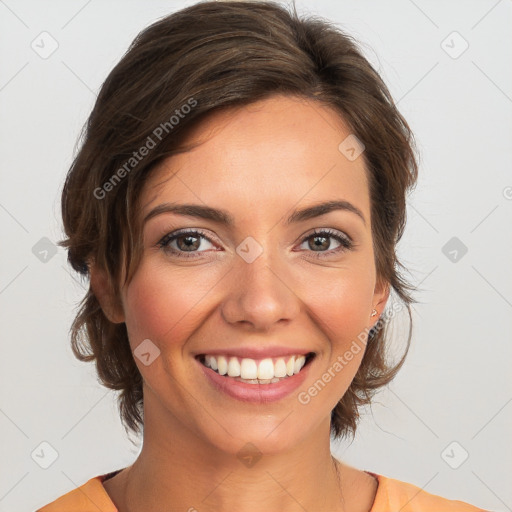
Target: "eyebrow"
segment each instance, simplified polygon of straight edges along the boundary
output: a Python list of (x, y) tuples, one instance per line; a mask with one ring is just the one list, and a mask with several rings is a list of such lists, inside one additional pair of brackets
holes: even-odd
[[(231, 227), (235, 224), (233, 216), (225, 210), (219, 209), (197, 204), (186, 204), (162, 203), (150, 211), (144, 219), (143, 224), (147, 223), (150, 219), (164, 213), (171, 213), (209, 220)], [(342, 200), (324, 202), (295, 211), (287, 218), (286, 224), (298, 223), (338, 210), (346, 211), (354, 213), (362, 220), (366, 227), (366, 220), (361, 210), (348, 201)]]

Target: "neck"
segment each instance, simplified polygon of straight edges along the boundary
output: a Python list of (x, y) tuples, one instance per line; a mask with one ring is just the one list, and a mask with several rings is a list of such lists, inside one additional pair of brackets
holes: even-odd
[(306, 510), (328, 510), (334, 512), (345, 512), (350, 489), (345, 486), (343, 477), (349, 475), (344, 466), (334, 460), (330, 452), (329, 422), (322, 424), (318, 430), (292, 450), (281, 452), (276, 449), (261, 455), (253, 445), (241, 443), (239, 439), (233, 439), (233, 449), (231, 453), (214, 446), (179, 422), (162, 421), (163, 417), (145, 415), (143, 448), (137, 460), (126, 471), (122, 494), (122, 506), (118, 503), (121, 512), (160, 512), (164, 510), (179, 510), (193, 512), (221, 512), (235, 510), (239, 512), (258, 512), (262, 510), (286, 512), (302, 512)]

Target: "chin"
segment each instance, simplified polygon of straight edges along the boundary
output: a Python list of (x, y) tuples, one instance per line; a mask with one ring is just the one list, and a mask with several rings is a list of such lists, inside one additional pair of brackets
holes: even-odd
[(205, 433), (205, 441), (225, 453), (230, 454), (240, 459), (247, 452), (260, 456), (276, 455), (292, 451), (307, 438), (313, 427), (302, 422), (298, 425), (299, 416), (296, 411), (291, 413), (287, 412), (275, 417), (253, 415), (243, 418), (234, 418), (230, 421), (225, 418), (222, 424), (215, 432)]

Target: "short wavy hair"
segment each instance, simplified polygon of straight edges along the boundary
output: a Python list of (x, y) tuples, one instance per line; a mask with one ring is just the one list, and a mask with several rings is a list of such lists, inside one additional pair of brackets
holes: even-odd
[[(90, 261), (106, 272), (113, 295), (119, 301), (122, 275), (121, 257), (125, 256), (125, 284), (129, 283), (141, 258), (142, 242), (138, 200), (143, 186), (158, 162), (186, 149), (187, 134), (210, 114), (230, 107), (243, 106), (277, 94), (293, 95), (317, 101), (339, 113), (343, 121), (365, 146), (363, 156), (368, 176), (371, 211), (371, 224), (377, 276), (395, 292), (408, 312), (410, 325), (406, 349), (398, 363), (390, 362), (386, 330), (388, 319), (383, 315), (368, 333), (366, 349), (360, 366), (352, 382), (331, 413), (331, 434), (336, 438), (355, 434), (360, 407), (369, 404), (376, 390), (390, 382), (402, 365), (409, 349), (412, 329), (411, 308), (413, 287), (402, 277), (403, 266), (396, 256), (396, 245), (403, 233), (406, 217), (406, 195), (417, 181), (417, 166), (414, 137), (380, 76), (364, 56), (355, 41), (332, 23), (313, 15), (298, 16), (295, 6), (288, 8), (271, 1), (206, 1), (187, 7), (159, 20), (140, 32), (103, 84), (82, 134), (78, 151), (66, 177), (61, 197), (62, 217), (66, 238), (58, 243), (68, 250), (68, 261), (76, 271), (90, 278)], [(143, 394), (142, 379), (130, 348), (126, 325), (109, 322), (90, 285), (70, 330), (72, 351), (80, 361), (94, 361), (100, 382), (108, 388), (119, 391), (118, 402), (122, 422), (127, 432), (140, 433), (143, 427)], [(143, 146), (149, 147), (150, 138), (156, 145), (141, 158)]]

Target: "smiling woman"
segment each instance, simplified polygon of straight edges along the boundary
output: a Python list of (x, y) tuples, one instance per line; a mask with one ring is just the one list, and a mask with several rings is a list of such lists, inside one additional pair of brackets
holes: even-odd
[(303, 17), (272, 2), (218, 2), (195, 4), (158, 21), (141, 33), (105, 81), (90, 117), (82, 146), (68, 174), (61, 199), (69, 262), (75, 270), (90, 278), (91, 286), (72, 327), (72, 348), (81, 361), (94, 361), (102, 383), (118, 391), (121, 416), (127, 430), (144, 433), (141, 454), (131, 466), (93, 478), (40, 511), (141, 511), (184, 510), (249, 512), (258, 510), (358, 512), (477, 511), (472, 505), (431, 495), (410, 484), (349, 466), (331, 455), (329, 438), (355, 435), (359, 407), (369, 403), (375, 391), (390, 382), (405, 360), (411, 333), (402, 359), (391, 365), (387, 352), (388, 299), (392, 290), (410, 317), (411, 288), (401, 275), (395, 249), (404, 229), (406, 195), (416, 182), (417, 170), (412, 134), (379, 76), (362, 55), (353, 40), (325, 20)]

